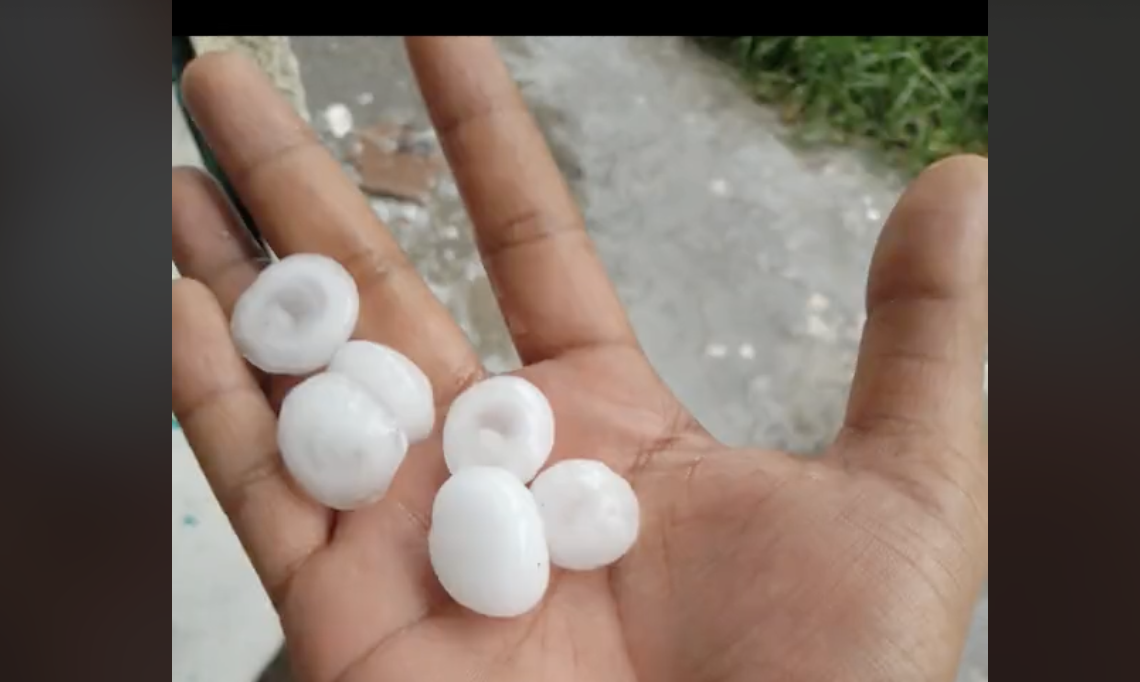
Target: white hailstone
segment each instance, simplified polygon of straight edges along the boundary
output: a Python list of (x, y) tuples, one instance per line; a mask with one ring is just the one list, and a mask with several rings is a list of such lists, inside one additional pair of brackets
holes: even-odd
[(538, 477), (531, 489), (541, 512), (554, 566), (573, 571), (592, 571), (612, 565), (625, 556), (637, 542), (640, 530), (640, 503), (631, 485), (601, 462), (585, 460), (568, 460), (555, 465)]
[(231, 320), (232, 333), (237, 347), (253, 366), (271, 374), (303, 376), (324, 368), (339, 348), (351, 338), (358, 320), (360, 305), (358, 289), (351, 275), (333, 259), (318, 255), (302, 254), (286, 258), (268, 267), (238, 301)]
[(427, 375), (407, 357), (392, 348), (367, 341), (353, 341), (342, 347), (332, 359), (327, 371), (344, 375), (354, 380), (370, 393), (376, 401), (388, 409), (413, 444), (421, 442), (430, 437), (434, 429), (436, 417), (433, 388)]
[(355, 381), (340, 374), (322, 373), (309, 379), (291, 391), (283, 402), (278, 425), (278, 445), (287, 469), (300, 487), (314, 499), (325, 506), (340, 511), (350, 511), (367, 506), (381, 499), (388, 489), (408, 451), (408, 439), (392, 414)]
[(455, 475), (467, 467), (478, 466), (496, 467), (514, 473), (524, 484), (532, 481), (551, 456), (555, 441), (555, 418), (549, 401), (537, 387), (523, 379), (512, 376), (500, 376), (479, 383), (461, 395), (452, 406), (444, 427), (444, 453), (450, 471)]
[(515, 618), (529, 613), (541, 603), (549, 587), (551, 574), (550, 558), (541, 518), (535, 500), (525, 486), (511, 472), (489, 467), (469, 467), (452, 477), (441, 489), (435, 501), (429, 543), (432, 566), (444, 589), (457, 603), (481, 615), (493, 618)]

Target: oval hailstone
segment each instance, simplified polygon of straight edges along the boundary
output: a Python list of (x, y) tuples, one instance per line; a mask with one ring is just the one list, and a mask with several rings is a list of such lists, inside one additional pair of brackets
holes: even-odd
[(640, 503), (631, 485), (601, 462), (585, 460), (568, 460), (557, 464), (541, 474), (531, 487), (542, 516), (553, 565), (572, 571), (592, 571), (612, 565), (625, 556), (636, 544), (640, 530)]
[(412, 444), (421, 442), (430, 437), (434, 429), (436, 416), (433, 388), (427, 375), (407, 357), (392, 348), (367, 341), (353, 341), (343, 346), (332, 359), (327, 371), (348, 376), (364, 388), (394, 416)]
[(360, 304), (358, 289), (351, 275), (335, 260), (319, 255), (301, 254), (286, 258), (268, 267), (238, 300), (231, 319), (232, 334), (238, 348), (250, 363), (269, 374), (303, 376), (323, 368), (330, 362), (337, 350), (351, 338), (358, 320)]
[(378, 501), (387, 491), (406, 455), (409, 446), (406, 434), (399, 427), (395, 418), (362, 387), (351, 379), (340, 374), (324, 373), (309, 379), (291, 391), (283, 402), (278, 425), (278, 443), (286, 468), (302, 489), (321, 504), (339, 511), (349, 511), (361, 508)]
[(452, 405), (444, 427), (444, 454), (450, 470), (454, 475), (472, 466), (493, 467), (509, 471), (525, 484), (532, 481), (551, 456), (555, 441), (555, 418), (549, 401), (538, 388), (526, 380), (512, 376), (500, 376), (478, 383), (460, 396)]
[(429, 543), (432, 566), (443, 587), (457, 603), (481, 615), (494, 618), (514, 618), (529, 613), (540, 604), (549, 587), (551, 572), (549, 553), (541, 519), (534, 498), (516, 476), (504, 470), (486, 467), (467, 467), (444, 484), (435, 501)]

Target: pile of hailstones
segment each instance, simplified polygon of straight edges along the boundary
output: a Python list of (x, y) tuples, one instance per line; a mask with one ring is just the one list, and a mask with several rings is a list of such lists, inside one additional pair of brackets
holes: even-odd
[[(487, 617), (510, 618), (526, 615), (540, 604), (549, 588), (552, 565), (570, 571), (594, 571), (614, 564), (630, 551), (638, 539), (640, 505), (629, 483), (598, 461), (566, 460), (542, 472), (555, 448), (555, 418), (550, 403), (538, 388), (521, 378), (500, 376), (475, 385), (452, 404), (443, 431), (444, 458), (452, 475), (435, 498), (430, 539), (431, 564), (442, 585), (459, 604)], [(236, 304), (231, 327), (236, 345), (250, 363), (268, 374), (309, 377), (286, 397), (279, 416), (279, 448), (288, 472), (308, 495), (331, 510), (351, 511), (376, 503), (385, 495), (412, 445), (426, 440), (434, 433), (437, 411), (429, 378), (408, 358), (387, 346), (350, 340), (358, 320), (361, 299), (352, 276), (334, 260), (318, 255), (296, 255), (267, 268)]]

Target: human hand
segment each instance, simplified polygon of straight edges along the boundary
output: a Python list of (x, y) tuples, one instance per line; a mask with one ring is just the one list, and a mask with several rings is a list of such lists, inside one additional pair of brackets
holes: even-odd
[[(427, 534), (433, 497), (447, 477), (439, 436), (414, 449), (385, 500), (363, 511), (336, 515), (294, 491), (277, 453), (274, 408), (292, 383), (253, 374), (230, 341), (228, 314), (262, 262), (211, 180), (193, 171), (172, 172), (172, 254), (185, 279), (172, 283), (172, 408), (281, 616), (296, 671), (303, 682), (480, 681), (497, 682), (944, 681), (954, 677), (974, 603), (988, 568), (988, 447), (983, 426), (983, 365), (988, 333), (988, 162), (970, 157), (945, 162), (918, 179), (890, 218), (872, 269), (866, 337), (845, 428), (826, 457), (808, 462), (777, 451), (727, 449), (699, 426), (650, 368), (584, 228), (580, 215), (509, 75), (488, 39), (409, 39), (413, 65), (477, 232), (477, 243), (525, 368), (519, 373), (544, 390), (558, 415), (557, 458), (600, 458), (633, 482), (643, 505), (644, 529), (635, 551), (607, 572), (555, 575), (547, 600), (528, 617), (507, 621), (483, 619), (456, 606), (440, 588), (428, 561)], [(391, 345), (410, 356), (432, 378), (442, 413), (459, 392), (486, 376), (472, 347), (334, 160), (252, 64), (234, 55), (209, 55), (190, 67), (183, 87), (190, 111), (276, 253), (318, 252), (339, 259), (356, 277), (364, 301), (356, 336)]]

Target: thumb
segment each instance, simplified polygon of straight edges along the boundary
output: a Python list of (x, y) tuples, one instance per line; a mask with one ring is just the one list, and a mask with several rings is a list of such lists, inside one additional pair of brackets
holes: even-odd
[(868, 322), (842, 443), (853, 446), (840, 448), (851, 465), (869, 469), (914, 489), (925, 484), (950, 483), (976, 501), (985, 496), (988, 484), (988, 450), (984, 434), (984, 368), (989, 332), (989, 191), (988, 160), (962, 156), (939, 164), (926, 171), (907, 191), (886, 225), (873, 263), (868, 296)]

